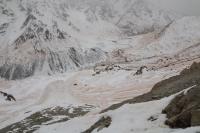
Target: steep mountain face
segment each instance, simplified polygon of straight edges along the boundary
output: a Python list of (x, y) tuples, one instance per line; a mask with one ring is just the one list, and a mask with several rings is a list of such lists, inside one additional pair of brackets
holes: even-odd
[(108, 60), (109, 54), (106, 48), (103, 49), (99, 42), (106, 40), (113, 39), (115, 40), (124, 37), (147, 33), (162, 29), (164, 27), (173, 21), (178, 16), (155, 7), (146, 0), (111, 0), (107, 1), (105, 0), (101, 1), (97, 0), (61, 0), (57, 1), (51, 0), (38, 0), (34, 1), (22, 0), (9, 0), (11, 1), (4, 0), (0, 0), (0, 20), (0, 44), (1, 42), (0, 51), (0, 76), (9, 79), (18, 79), (28, 77), (37, 72), (47, 74), (51, 74), (59, 72), (65, 72), (69, 70), (79, 69), (78, 68), (91, 66), (97, 63)]

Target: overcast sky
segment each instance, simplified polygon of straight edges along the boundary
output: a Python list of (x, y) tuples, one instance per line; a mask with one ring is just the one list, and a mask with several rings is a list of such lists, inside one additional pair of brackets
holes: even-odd
[(159, 4), (157, 5), (162, 6), (166, 8), (174, 10), (190, 15), (200, 15), (200, 0), (150, 0), (156, 3), (154, 4)]

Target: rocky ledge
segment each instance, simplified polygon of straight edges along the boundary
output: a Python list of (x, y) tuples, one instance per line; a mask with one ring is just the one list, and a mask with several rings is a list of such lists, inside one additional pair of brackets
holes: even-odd
[(4, 97), (6, 101), (16, 101), (16, 99), (13, 95), (0, 91), (0, 94)]
[(192, 126), (200, 126), (200, 86), (196, 86), (185, 92), (184, 92), (175, 97), (171, 102), (163, 111), (163, 113), (167, 114), (167, 117), (166, 124), (173, 128), (186, 128)]
[(137, 97), (130, 99), (127, 100), (117, 104), (115, 104), (107, 108), (100, 112), (102, 113), (106, 112), (110, 110), (114, 110), (120, 107), (125, 104), (132, 104), (146, 102), (154, 100), (159, 100), (165, 97), (167, 97), (182, 91), (192, 86), (196, 85), (200, 85), (200, 63), (195, 63), (197, 62), (193, 63), (189, 69), (185, 69), (178, 75), (162, 81), (154, 85), (154, 86), (151, 91), (147, 93)]
[[(163, 113), (167, 115), (167, 119), (165, 123), (165, 124), (170, 126), (172, 128), (185, 128), (193, 126), (200, 126), (200, 63), (193, 63), (191, 67), (189, 69), (185, 69), (178, 75), (162, 81), (156, 84), (149, 93), (127, 100), (117, 104), (115, 104), (100, 112), (103, 113), (112, 110), (118, 109), (120, 107), (125, 104), (132, 104), (146, 102), (154, 100), (158, 100), (175, 94), (178, 94), (177, 95), (162, 112)], [(152, 119), (151, 117), (150, 120)]]

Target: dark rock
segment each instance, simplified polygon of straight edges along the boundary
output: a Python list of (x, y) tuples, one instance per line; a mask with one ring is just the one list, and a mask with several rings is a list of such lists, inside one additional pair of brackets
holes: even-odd
[(52, 72), (58, 72), (62, 73), (64, 69), (64, 64), (63, 63), (65, 62), (62, 62), (60, 56), (57, 52), (49, 51), (48, 60), (49, 68), (50, 68)]
[(103, 117), (99, 120), (93, 125), (88, 129), (81, 133), (92, 133), (96, 128), (97, 130), (97, 132), (103, 129), (104, 128), (108, 128), (110, 125), (112, 121), (111, 117), (110, 116), (104, 117)]
[(9, 25), (8, 23), (2, 23), (4, 24), (0, 25), (0, 30), (1, 32), (5, 32), (6, 28), (7, 29)]
[(97, 70), (96, 74), (100, 74), (102, 72), (98, 71)]
[(46, 30), (45, 33), (45, 40), (52, 40), (52, 35), (49, 30)]
[(5, 93), (5, 92), (0, 91), (0, 95), (1, 94), (5, 97), (7, 98), (4, 100), (11, 101), (16, 101), (15, 97), (13, 95)]
[(82, 63), (81, 59), (82, 59), (80, 54), (79, 54), (75, 48), (71, 47), (68, 51), (69, 52), (69, 56), (76, 66), (79, 67)]
[(94, 76), (101, 73), (102, 72), (117, 71), (121, 70), (130, 71), (130, 69), (121, 67), (121, 66), (114, 64), (107, 64), (109, 65), (103, 64), (99, 64), (95, 66), (94, 69), (95, 74), (92, 75)]
[(24, 33), (17, 38), (14, 43), (15, 47), (15, 49), (17, 49), (21, 46), (20, 45), (24, 44), (27, 40), (30, 40), (36, 38), (36, 36), (34, 30), (31, 28), (27, 28)]
[(132, 104), (137, 103), (146, 102), (154, 100), (158, 100), (169, 96), (177, 93), (189, 87), (196, 85), (200, 85), (200, 63), (193, 63), (191, 67), (189, 69), (185, 69), (178, 75), (162, 81), (158, 83), (155, 85), (154, 86), (151, 91), (147, 93), (137, 97), (123, 101), (123, 102), (112, 105), (100, 112), (102, 113), (106, 112), (110, 110), (114, 110), (124, 105), (125, 104)]
[(182, 93), (175, 97), (170, 103), (163, 111), (163, 113), (167, 114), (167, 116), (168, 120), (166, 120), (166, 124), (173, 128), (186, 128), (192, 126), (200, 126), (200, 111), (199, 113), (200, 107), (200, 86), (196, 86), (196, 87), (190, 89), (186, 94)]
[[(3, 62), (1, 66), (0, 64), (0, 77), (10, 80), (21, 79), (34, 75), (35, 71), (41, 71), (43, 68), (45, 63), (47, 62), (49, 69), (47, 73), (49, 74), (62, 73), (67, 71), (70, 70), (78, 69), (82, 67), (87, 67), (91, 65), (102, 61), (106, 57), (104, 52), (102, 50), (96, 49), (96, 52), (93, 51), (89, 49), (87, 50), (83, 50), (76, 48), (72, 47), (64, 51), (59, 51), (59, 52), (48, 49), (44, 50), (39, 48), (39, 49), (36, 47), (40, 47), (40, 44), (37, 45), (39, 46), (33, 47), (34, 52), (32, 57), (29, 62), (24, 63), (22, 58), (19, 62), (17, 59), (16, 63), (14, 59), (11, 63), (11, 61), (7, 61), (5, 58), (4, 64)], [(9, 60), (9, 58), (19, 58), (17, 57), (7, 57), (8, 59)]]
[(2, 66), (0, 66), (0, 77), (2, 77), (9, 80), (22, 79), (33, 75), (35, 71), (36, 65), (36, 63), (34, 63), (30, 66), (32, 67), (28, 67), (20, 65), (21, 64), (15, 65), (9, 65), (5, 64)]
[(16, 100), (13, 96), (13, 95), (8, 94), (6, 100), (9, 101), (16, 101)]
[(148, 68), (146, 66), (142, 66), (142, 68), (141, 66), (139, 70), (137, 70), (137, 72), (133, 75), (139, 75), (143, 74), (143, 70)]
[(5, 9), (3, 6), (2, 14), (4, 14), (8, 16), (14, 16), (14, 12), (12, 10), (8, 9)]
[(191, 111), (191, 117), (192, 115), (191, 122), (191, 126), (199, 126), (200, 124), (200, 108), (197, 110)]

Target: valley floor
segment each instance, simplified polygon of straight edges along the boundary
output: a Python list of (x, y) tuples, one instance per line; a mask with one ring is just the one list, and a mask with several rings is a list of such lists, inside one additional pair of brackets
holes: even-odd
[[(78, 133), (84, 131), (91, 125), (97, 121), (100, 117), (108, 115), (112, 117), (112, 126), (108, 129), (101, 130), (101, 132), (116, 132), (123, 133), (121, 132), (146, 133), (153, 133), (160, 132), (164, 133), (173, 132), (187, 132), (195, 133), (194, 131), (200, 130), (199, 128), (194, 128), (183, 130), (173, 130), (164, 125), (165, 115), (161, 114), (162, 109), (166, 106), (171, 98), (166, 98), (159, 101), (155, 101), (146, 103), (131, 105), (126, 105), (114, 111), (110, 111), (104, 114), (99, 114), (98, 112), (111, 105), (140, 95), (150, 91), (154, 84), (160, 81), (176, 75), (186, 66), (191, 65), (192, 61), (184, 62), (184, 66), (178, 63), (175, 65), (166, 67), (162, 67), (156, 70), (145, 71), (140, 75), (134, 75), (137, 70), (133, 66), (132, 70), (114, 70), (105, 71), (95, 75), (95, 71), (90, 69), (51, 76), (35, 76), (22, 80), (10, 81), (2, 80), (0, 81), (1, 91), (11, 94), (16, 98), (17, 102), (11, 102), (5, 101), (4, 97), (0, 97), (1, 104), (0, 113), (0, 128), (4, 129), (10, 125), (16, 127), (12, 130), (21, 131), (17, 129), (27, 124), (26, 131), (30, 131), (30, 129), (34, 129), (34, 131), (38, 133), (49, 132), (56, 132), (63, 133), (67, 131), (70, 133)], [(28, 117), (48, 108), (56, 108), (56, 107), (68, 109), (68, 113), (73, 113), (74, 109), (81, 106), (89, 109), (89, 113), (82, 117), (78, 117), (82, 115), (75, 115), (66, 120), (62, 119), (66, 117), (58, 113), (49, 120), (43, 120), (40, 124), (34, 123), (32, 119), (31, 120), (33, 125), (31, 125), (30, 120), (27, 120)], [(156, 121), (148, 121), (148, 117), (152, 116), (156, 117)], [(130, 66), (133, 64), (122, 64), (125, 66)], [(55, 123), (49, 124), (44, 123), (49, 123), (52, 121)], [(56, 122), (61, 120), (63, 123)], [(6, 130), (0, 130), (0, 131), (8, 131)], [(21, 125), (18, 128), (17, 125)]]

